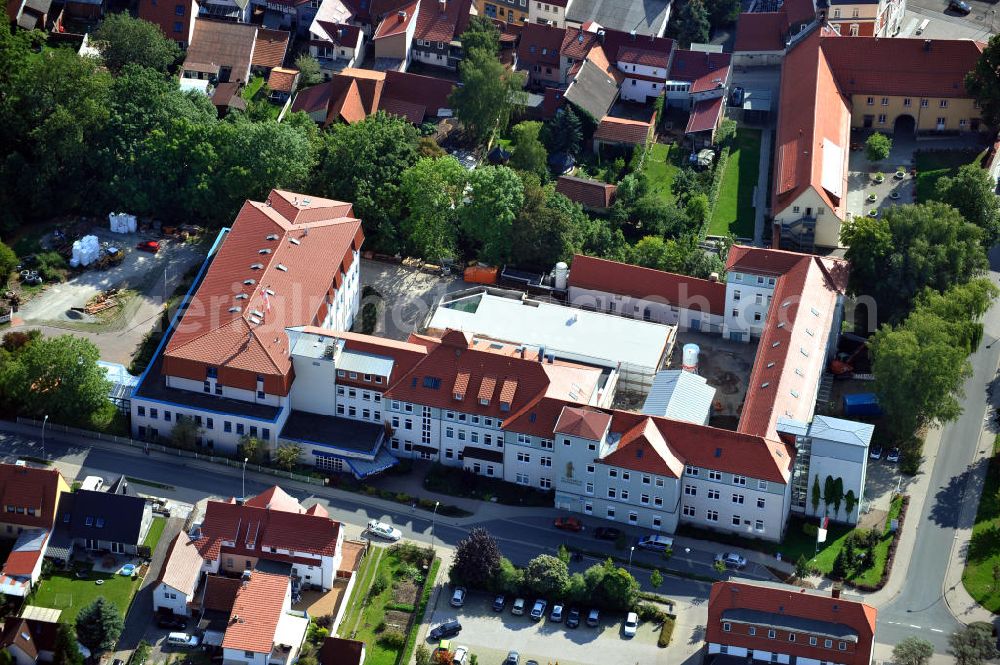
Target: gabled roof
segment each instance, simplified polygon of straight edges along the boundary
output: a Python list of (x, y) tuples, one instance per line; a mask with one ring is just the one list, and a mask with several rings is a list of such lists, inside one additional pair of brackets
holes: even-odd
[[(0, 510), (4, 511), (3, 522), (28, 527), (51, 528), (55, 517), (61, 475), (57, 469), (45, 469), (4, 463), (0, 463)], [(8, 507), (15, 507), (14, 512), (10, 512)], [(34, 514), (28, 514), (27, 509), (32, 509)]]
[(553, 429), (553, 433), (582, 438), (595, 441), (601, 441), (611, 421), (611, 416), (605, 412), (588, 408), (572, 407), (564, 407)]
[(290, 93), (294, 91), (299, 75), (299, 71), (295, 69), (290, 69), (279, 67), (274, 67), (268, 75), (267, 84), (268, 88), (272, 91)]
[(580, 28), (574, 28), (570, 27), (565, 29), (560, 51), (560, 55), (577, 60), (585, 58), (590, 49), (599, 43), (599, 39), (597, 35), (591, 32), (584, 31)]
[(715, 53), (686, 50), (676, 50), (670, 70), (670, 80), (691, 82), (691, 93), (702, 92), (716, 88), (725, 83), (728, 78), (731, 59), (731, 53)]
[(200, 65), (210, 65), (218, 67), (232, 67), (233, 80), (241, 80), (252, 62), (258, 27), (253, 25), (226, 21), (220, 21), (197, 17), (195, 21), (193, 35), (186, 54), (184, 67), (189, 68)]
[(576, 66), (576, 70), (564, 95), (565, 99), (571, 102), (588, 113), (592, 117), (604, 117), (610, 110), (619, 94), (619, 84), (615, 77), (611, 76), (599, 66), (586, 59)]
[[(726, 581), (714, 583), (710, 592), (705, 641), (750, 649), (766, 650), (777, 640), (781, 642), (783, 652), (800, 659), (825, 659), (832, 653), (820, 638), (816, 646), (810, 646), (805, 635), (816, 635), (844, 640), (849, 643), (844, 651), (834, 646), (838, 661), (850, 665), (868, 665), (871, 661), (877, 615), (877, 610), (870, 605), (843, 597), (835, 598), (826, 591), (815, 591), (781, 585)], [(759, 628), (752, 637), (747, 630), (751, 624), (776, 630), (775, 638), (768, 638), (766, 629)], [(790, 632), (802, 636), (792, 643), (787, 636)], [(723, 630), (723, 621), (731, 623), (729, 632)]]
[(782, 9), (786, 14), (791, 25), (807, 24), (816, 20), (816, 13), (814, 0), (783, 0)]
[(174, 539), (160, 573), (158, 581), (184, 593), (191, 593), (195, 590), (200, 574), (203, 560), (195, 544), (182, 530)]
[[(663, 62), (662, 56), (666, 55), (668, 64), (677, 43), (672, 39), (664, 37), (654, 37), (650, 35), (633, 35), (626, 31), (607, 28), (600, 28), (604, 30), (603, 44), (606, 53), (617, 62), (623, 57), (628, 58), (647, 59), (648, 62), (657, 62), (656, 66)], [(585, 26), (585, 29), (596, 31), (597, 28)], [(649, 60), (655, 54), (661, 54), (653, 60)], [(634, 63), (631, 59), (622, 62)], [(645, 64), (637, 61), (633, 64)], [(639, 53), (640, 50), (647, 53)]]
[(379, 24), (373, 35), (372, 39), (377, 40), (405, 33), (411, 23), (414, 19), (418, 10), (419, 0), (414, 0), (399, 8), (397, 11), (387, 14)]
[(286, 327), (311, 323), (332, 285), (347, 272), (363, 239), (360, 221), (352, 217), (352, 204), (273, 189), (266, 203), (246, 201), (164, 351), (164, 373), (170, 374), (172, 361), (193, 362), (211, 366), (231, 368), (256, 374), (286, 377), (290, 367)]
[(21, 532), (18, 536), (11, 551), (2, 567), (2, 575), (8, 577), (30, 577), (44, 554), (49, 537), (49, 532), (44, 529), (29, 529)]
[(59, 628), (59, 623), (12, 617), (5, 620), (3, 631), (0, 635), (0, 648), (7, 648), (15, 646), (31, 659), (37, 660), (39, 652), (53, 651), (56, 644)]
[(275, 633), (283, 611), (284, 600), (289, 591), (290, 581), (288, 576), (253, 570), (248, 579), (244, 578), (236, 593), (229, 622), (222, 644), (223, 648), (270, 654), (273, 646)]
[(698, 100), (692, 105), (685, 131), (686, 134), (690, 134), (714, 130), (718, 125), (723, 109), (724, 96), (714, 97), (716, 98)]
[(643, 145), (648, 141), (653, 125), (653, 121), (647, 122), (609, 116), (605, 116), (600, 122), (592, 138), (602, 141), (632, 145)]
[(328, 110), (333, 91), (333, 89), (328, 82), (324, 82), (300, 90), (296, 95), (291, 108), (292, 113), (301, 111), (310, 114)]
[(527, 23), (522, 28), (520, 41), (517, 50), (519, 69), (528, 69), (530, 65), (541, 64), (553, 67), (558, 67), (560, 62), (560, 51), (567, 31), (562, 28), (534, 23)]
[(288, 31), (259, 28), (257, 32), (252, 61), (252, 65), (267, 68), (282, 67), (289, 43), (289, 35)]
[(245, 505), (271, 510), (275, 510), (294, 513), (301, 513), (305, 512), (301, 505), (297, 500), (282, 489), (279, 486), (275, 485), (257, 495), (246, 500)]
[[(406, 72), (386, 71), (379, 109), (388, 110), (388, 104), (401, 102), (416, 106), (424, 107), (426, 115), (437, 116), (441, 110), (450, 108), (449, 98), (455, 87), (455, 82), (444, 79)], [(422, 122), (423, 116), (416, 122)]]
[(356, 48), (358, 44), (358, 40), (361, 35), (362, 30), (360, 26), (327, 20), (321, 20), (318, 14), (316, 19), (310, 27), (310, 31), (313, 37), (320, 40), (323, 40), (352, 49)]
[(416, 30), (414, 37), (418, 39), (447, 43), (456, 39), (468, 26), (470, 15), (471, 0), (420, 0), (420, 6)]
[(55, 526), (56, 533), (65, 533), (72, 539), (95, 539), (123, 543), (138, 544), (141, 533), (146, 506), (146, 500), (139, 497), (82, 489), (72, 493), (62, 493)]
[(326, 638), (318, 653), (318, 658), (320, 665), (361, 665), (365, 647), (364, 642), (331, 636)]
[(680, 478), (684, 470), (684, 463), (680, 461), (663, 436), (652, 417), (648, 417), (638, 421), (629, 429), (623, 433), (614, 450), (600, 460), (601, 463), (647, 473), (676, 478)]
[(574, 256), (568, 280), (569, 286), (579, 288), (621, 294), (640, 299), (657, 300), (679, 307), (720, 315), (724, 315), (726, 286), (723, 282), (705, 280), (663, 271), (578, 254)]
[(595, 180), (570, 176), (561, 176), (557, 181), (555, 190), (573, 201), (581, 204), (584, 208), (593, 209), (605, 209), (611, 206), (617, 189), (616, 185)]
[(785, 35), (789, 28), (788, 16), (784, 10), (773, 12), (745, 12), (740, 14), (737, 22), (736, 37), (733, 48), (734, 52), (750, 52), (783, 51), (785, 47)]
[(638, 45), (634, 42), (621, 45), (617, 54), (617, 62), (633, 64), (651, 67), (658, 67), (664, 69), (664, 78), (671, 59), (671, 52), (663, 50), (655, 50)]
[(240, 579), (226, 577), (219, 575), (207, 575), (202, 602), (203, 610), (210, 611), (223, 612), (228, 615), (232, 610), (237, 593), (241, 586)]
[[(192, 11), (190, 2), (184, 3), (150, 0), (141, 0), (138, 4), (138, 18), (155, 24), (159, 26), (164, 35), (172, 40), (187, 41), (190, 34), (191, 21), (195, 20), (197, 10)], [(178, 16), (176, 12), (176, 4), (182, 4), (184, 8), (184, 16)], [(20, 6), (20, 0), (12, 0), (8, 5)], [(176, 24), (180, 24), (180, 31), (175, 31)]]

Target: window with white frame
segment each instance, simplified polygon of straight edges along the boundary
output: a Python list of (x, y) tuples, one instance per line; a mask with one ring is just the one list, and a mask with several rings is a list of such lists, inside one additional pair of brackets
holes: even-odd
[(518, 452), (516, 458), (518, 462), (523, 463), (530, 463), (530, 454), (523, 452)]
[(709, 479), (712, 480), (721, 480), (722, 476), (721, 477), (721, 472), (713, 470), (709, 470)]
[(737, 527), (741, 525), (742, 521), (741, 516), (737, 515), (732, 516), (732, 525)]
[(740, 486), (746, 486), (746, 477), (744, 476), (734, 474), (733, 479), (733, 484)]
[(768, 484), (766, 480), (758, 480), (757, 485), (758, 490), (763, 490), (761, 491), (767, 490), (768, 486)]
[(761, 497), (757, 498), (757, 508), (760, 509), (764, 509), (766, 506), (766, 502), (765, 498)]
[(713, 522), (718, 522), (718, 511), (709, 509), (706, 514), (706, 520)]
[(709, 489), (707, 493), (709, 499), (714, 500), (719, 500), (720, 496), (720, 491), (717, 489)]
[(740, 505), (744, 505), (745, 498), (743, 494), (733, 493), (732, 496), (732, 503)]
[(547, 478), (541, 478), (539, 481), (539, 485), (541, 489), (551, 489), (551, 480)]
[(690, 496), (697, 496), (697, 488), (692, 485), (684, 485), (684, 494)]
[(685, 517), (689, 517), (694, 518), (696, 513), (694, 506), (684, 505), (682, 509), (682, 513)]

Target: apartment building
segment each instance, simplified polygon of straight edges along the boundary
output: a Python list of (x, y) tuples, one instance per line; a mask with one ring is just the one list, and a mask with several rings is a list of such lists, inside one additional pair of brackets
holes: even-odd
[(706, 630), (707, 662), (731, 662), (735, 658), (756, 663), (829, 663), (835, 665), (870, 665), (873, 661), (877, 609), (860, 601), (843, 596), (836, 589), (831, 592), (810, 590), (785, 585), (735, 580), (714, 583), (710, 594)]
[(867, 0), (860, 2), (856, 0), (831, 1), (826, 11), (828, 25), (842, 36), (893, 37), (899, 32), (906, 5), (905, 0)]

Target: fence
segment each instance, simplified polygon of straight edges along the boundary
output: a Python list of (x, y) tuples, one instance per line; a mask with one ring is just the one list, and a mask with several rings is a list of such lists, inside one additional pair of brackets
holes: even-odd
[[(224, 465), (235, 468), (243, 468), (243, 462), (238, 460), (170, 447), (158, 444), (135, 440), (128, 437), (123, 437), (49, 422), (43, 425), (47, 431), (61, 432), (86, 438), (164, 453)], [(260, 465), (248, 463), (246, 468), (260, 473), (314, 485), (326, 485), (326, 480)], [(33, 419), (17, 417), (16, 423), (41, 428), (43, 423)]]

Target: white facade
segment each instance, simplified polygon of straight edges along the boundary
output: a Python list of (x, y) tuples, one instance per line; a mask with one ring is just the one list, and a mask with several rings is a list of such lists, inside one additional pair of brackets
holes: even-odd
[(749, 342), (751, 338), (759, 337), (764, 329), (776, 282), (775, 277), (733, 271), (727, 274), (727, 284), (723, 336), (733, 341)]
[(742, 535), (770, 540), (778, 540), (782, 538), (791, 500), (790, 486), (786, 483), (780, 483), (688, 465), (682, 478), (681, 521)]
[(154, 612), (163, 611), (167, 611), (179, 616), (190, 616), (190, 609), (189, 604), (193, 599), (195, 589), (187, 590), (182, 590), (174, 588), (161, 581), (156, 586), (153, 593), (153, 608)]
[(654, 99), (662, 94), (667, 84), (667, 68), (618, 61), (617, 67), (626, 76), (621, 86), (621, 97), (626, 100), (646, 103), (650, 97)]
[(573, 0), (567, 0), (566, 6), (563, 6), (542, 0), (529, 0), (528, 7), (528, 13), (529, 21), (533, 23), (546, 24), (559, 28), (566, 28), (566, 14), (572, 1)]
[(692, 304), (697, 304), (703, 310), (683, 308), (656, 297), (640, 298), (603, 291), (570, 286), (568, 290), (568, 302), (572, 307), (592, 308), (605, 312), (677, 327), (688, 330), (697, 330), (716, 333), (721, 333), (723, 329), (723, 316), (709, 311), (709, 304), (707, 300), (692, 297)]

